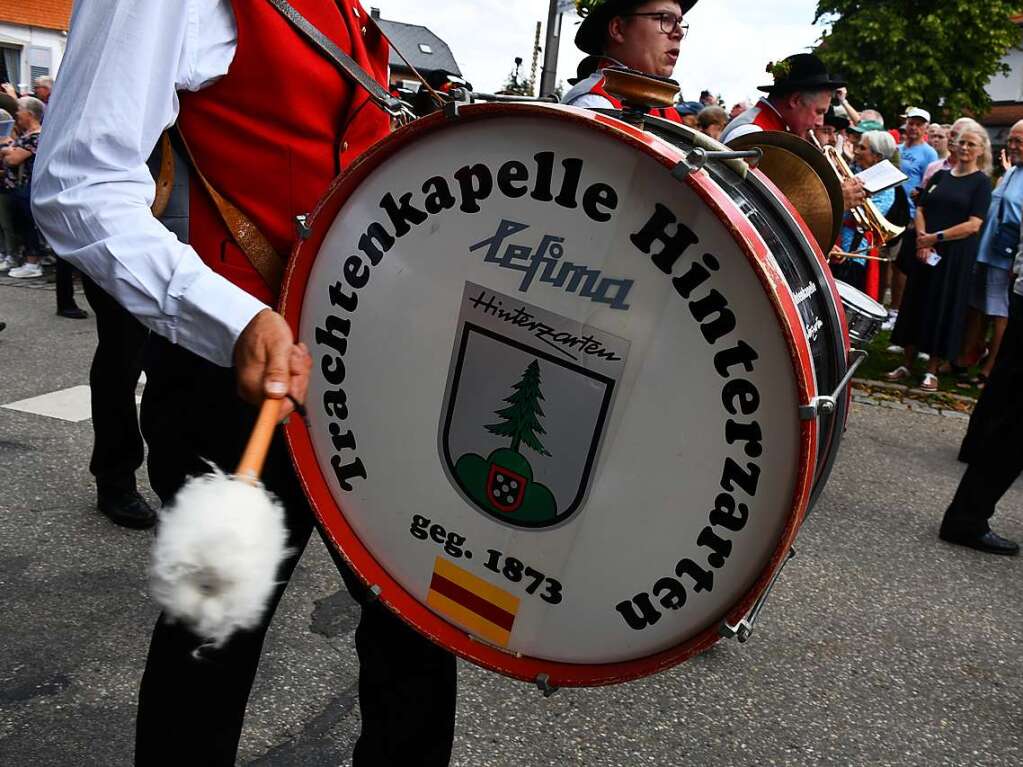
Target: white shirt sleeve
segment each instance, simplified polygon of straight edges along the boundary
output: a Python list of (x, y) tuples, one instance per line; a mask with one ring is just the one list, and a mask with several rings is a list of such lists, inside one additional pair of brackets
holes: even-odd
[(726, 130), (719, 140), (723, 143), (726, 143), (736, 138), (750, 134), (764, 131), (761, 127), (752, 123), (746, 123), (748, 124), (738, 125), (730, 131)]
[(267, 307), (208, 268), (190, 246), (183, 244), (150, 213), (156, 187), (146, 163), (162, 132), (176, 121), (179, 108), (177, 90), (197, 90), (225, 74), (236, 50), (236, 27), (229, 0), (78, 0), (74, 5), (68, 45), (46, 115), (33, 175), (33, 207), (36, 221), (57, 254), (79, 267), (147, 327), (218, 365), (230, 366), (235, 340), (254, 315)]
[(569, 105), (579, 108), (590, 109), (615, 109), (614, 104), (608, 99), (598, 94), (588, 93), (580, 96), (570, 102)]

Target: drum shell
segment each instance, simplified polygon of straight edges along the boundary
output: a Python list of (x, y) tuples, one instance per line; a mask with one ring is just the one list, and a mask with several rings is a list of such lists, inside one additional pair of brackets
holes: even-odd
[[(813, 236), (795, 209), (773, 183), (759, 171), (751, 170), (744, 176), (739, 174), (732, 163), (711, 161), (704, 166), (705, 170), (744, 214), (765, 242), (797, 303), (813, 358), (815, 379), (820, 397), (834, 393), (848, 371), (848, 353), (850, 342), (844, 309), (836, 283)], [(811, 509), (823, 490), (835, 462), (850, 403), (849, 391), (839, 392), (835, 410), (817, 415), (820, 439)], [(694, 147), (690, 129), (656, 118), (646, 120), (647, 130), (687, 151)]]

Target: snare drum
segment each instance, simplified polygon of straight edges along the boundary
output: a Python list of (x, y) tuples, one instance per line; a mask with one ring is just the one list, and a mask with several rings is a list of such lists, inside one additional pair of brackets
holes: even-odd
[(749, 613), (783, 562), (841, 438), (834, 413), (816, 407), (843, 375), (846, 349), (841, 311), (822, 260), (784, 199), (755, 172), (744, 179), (727, 168), (693, 169), (683, 147), (608, 117), (557, 105), (475, 105), (416, 121), (379, 144), (338, 180), (307, 221), (287, 275), (281, 309), (315, 359), (306, 420), (292, 419), (286, 430), (298, 472), (329, 540), (385, 604), (424, 635), (480, 666), (544, 685), (598, 685), (629, 680), (667, 668), (708, 647)]
[(866, 346), (880, 332), (882, 325), (887, 318), (887, 311), (884, 306), (853, 286), (836, 279), (836, 284), (844, 310), (849, 336), (854, 345), (860, 347)]

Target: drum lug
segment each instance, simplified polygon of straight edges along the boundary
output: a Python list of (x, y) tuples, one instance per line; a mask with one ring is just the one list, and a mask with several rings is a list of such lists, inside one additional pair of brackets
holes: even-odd
[(546, 673), (541, 673), (536, 678), (534, 682), (545, 698), (549, 698), (561, 689), (560, 688), (550, 684), (549, 677)]
[(760, 613), (764, 606), (774, 586), (788, 561), (794, 557), (796, 553), (794, 548), (790, 548), (789, 552), (772, 577), (766, 588), (754, 604), (751, 610), (738, 623), (731, 625), (726, 621), (722, 622), (719, 631), (721, 636), (728, 639), (737, 638), (740, 643), (745, 643), (751, 636)]
[(851, 362), (845, 375), (831, 395), (815, 397), (808, 404), (799, 407), (799, 416), (801, 420), (813, 420), (822, 415), (831, 415), (837, 407), (838, 399), (841, 394), (847, 387), (858, 368), (868, 356), (868, 352), (861, 350), (852, 350), (849, 358)]
[(448, 102), (444, 105), (443, 112), (446, 118), (451, 119), (457, 119), (460, 115), (460, 110), (461, 102), (453, 100)]
[(308, 216), (304, 214), (295, 216), (295, 222), (297, 235), (299, 239), (303, 241), (308, 239), (311, 234), (311, 228), (307, 225)]
[(376, 601), (380, 596), (382, 589), (378, 584), (374, 584), (369, 587), (368, 592), (368, 601)]

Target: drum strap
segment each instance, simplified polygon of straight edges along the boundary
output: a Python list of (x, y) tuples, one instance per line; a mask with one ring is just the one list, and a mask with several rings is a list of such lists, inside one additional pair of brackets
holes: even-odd
[(156, 181), (156, 192), (151, 209), (155, 217), (160, 218), (166, 210), (174, 183), (174, 170), (173, 147), (177, 147), (201, 182), (235, 242), (274, 295), (278, 295), (283, 279), (285, 262), (255, 224), (241, 211), (214, 188), (199, 168), (181, 132), (174, 127), (162, 134), (160, 142), (161, 159), (159, 175)]

